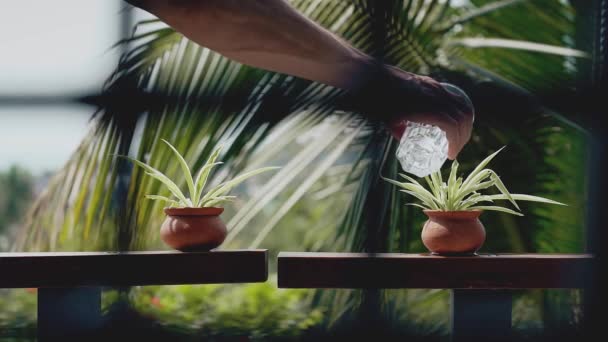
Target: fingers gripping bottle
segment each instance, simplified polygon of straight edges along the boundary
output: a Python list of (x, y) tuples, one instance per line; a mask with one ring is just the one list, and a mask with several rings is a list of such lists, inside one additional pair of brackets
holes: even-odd
[[(407, 122), (406, 128), (401, 138), (396, 155), (404, 171), (415, 175), (419, 177), (423, 177), (439, 170), (447, 158), (448, 154), (448, 141), (445, 132), (438, 127), (431, 125), (413, 122)], [(464, 99), (472, 107), (471, 101), (463, 90), (449, 83), (440, 83), (447, 91)]]

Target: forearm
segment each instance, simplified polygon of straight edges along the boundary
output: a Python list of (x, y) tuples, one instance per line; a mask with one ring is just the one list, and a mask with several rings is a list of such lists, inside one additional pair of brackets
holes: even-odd
[(296, 76), (349, 90), (336, 101), (336, 108), (360, 113), (371, 119), (388, 123), (397, 139), (403, 134), (393, 129), (406, 121), (409, 113), (423, 114), (422, 122), (436, 125), (446, 131), (450, 145), (449, 157), (453, 159), (467, 140), (472, 126), (473, 107), (460, 96), (448, 93), (437, 81), (379, 63), (299, 13), (284, 0), (125, 0), (150, 12), (193, 41), (247, 65)]
[(369, 73), (374, 68), (372, 59), (354, 48), (322, 27), (302, 15), (283, 0), (131, 0), (130, 2), (152, 13), (196, 43), (218, 52), (227, 57), (248, 65), (292, 75), (342, 88), (349, 88), (355, 85), (354, 81)]

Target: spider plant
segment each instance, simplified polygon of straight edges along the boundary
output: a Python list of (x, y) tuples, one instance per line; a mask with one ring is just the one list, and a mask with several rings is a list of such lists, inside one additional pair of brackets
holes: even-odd
[[(518, 200), (538, 202), (561, 205), (565, 204), (541, 197), (523, 194), (511, 194), (495, 171), (485, 168), (490, 162), (504, 147), (487, 156), (465, 179), (457, 175), (459, 165), (457, 161), (453, 161), (447, 183), (442, 179), (441, 169), (424, 178), (430, 190), (428, 190), (413, 178), (405, 174), (399, 173), (401, 177), (405, 178), (406, 182), (400, 182), (382, 177), (390, 183), (402, 188), (401, 192), (411, 195), (420, 200), (422, 204), (412, 203), (407, 204), (427, 210), (450, 211), (462, 211), (483, 210), (498, 211), (519, 216), (523, 216), (517, 203)], [(487, 205), (497, 200), (507, 200), (514, 206), (515, 210), (496, 205)], [(483, 195), (478, 191), (490, 189), (495, 187), (501, 194)]]
[(128, 159), (138, 166), (144, 169), (146, 174), (159, 181), (167, 187), (174, 198), (157, 195), (146, 195), (145, 197), (152, 200), (157, 200), (166, 202), (172, 207), (212, 207), (221, 203), (234, 200), (236, 196), (226, 195), (230, 190), (247, 179), (261, 173), (277, 169), (279, 167), (265, 167), (249, 171), (237, 176), (233, 179), (224, 182), (204, 191), (212, 169), (223, 163), (217, 161), (222, 149), (222, 146), (217, 147), (211, 154), (206, 162), (199, 170), (196, 175), (193, 175), (186, 161), (176, 148), (167, 141), (163, 139), (162, 140), (171, 150), (175, 156), (182, 171), (189, 191), (189, 198), (181, 191), (178, 185), (163, 173), (149, 165), (136, 159), (124, 156), (120, 156)]

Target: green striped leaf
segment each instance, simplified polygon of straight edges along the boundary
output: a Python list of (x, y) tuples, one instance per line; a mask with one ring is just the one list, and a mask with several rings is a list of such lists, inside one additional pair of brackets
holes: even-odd
[(469, 207), (468, 210), (480, 210), (497, 211), (506, 213), (518, 216), (524, 216), (522, 213), (506, 208), (498, 206), (472, 206), (474, 207)]
[(180, 204), (179, 202), (164, 196), (156, 195), (146, 195), (145, 198), (152, 200), (154, 200), (166, 202), (172, 205), (173, 206), (179, 206)]
[(187, 199), (176, 184), (166, 176), (162, 173), (156, 169), (136, 159), (124, 156), (119, 156), (129, 160), (138, 166), (142, 167), (146, 172), (146, 174), (158, 180), (166, 186), (170, 190), (173, 195), (179, 199), (181, 205), (186, 206), (193, 206), (189, 199)]
[(174, 154), (177, 159), (180, 166), (187, 185), (190, 193), (190, 198), (192, 203), (195, 203), (194, 199), (196, 195), (196, 190), (190, 169), (186, 161), (176, 148), (172, 145), (165, 139), (161, 139), (171, 150)]

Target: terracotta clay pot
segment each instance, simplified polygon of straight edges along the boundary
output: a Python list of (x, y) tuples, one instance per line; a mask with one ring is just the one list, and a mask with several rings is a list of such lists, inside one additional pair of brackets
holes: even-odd
[(431, 253), (443, 255), (474, 254), (483, 244), (486, 236), (484, 227), (479, 218), (482, 211), (478, 210), (470, 211), (446, 211), (424, 210), (424, 212), (429, 218), (424, 225), (421, 236), (424, 244)]
[(219, 216), (224, 210), (224, 208), (208, 207), (202, 208), (165, 208), (164, 210), (167, 216), (161, 227), (160, 234), (163, 241), (172, 248), (182, 251), (207, 251), (217, 247), (223, 242), (227, 235), (227, 230), (225, 225)]

